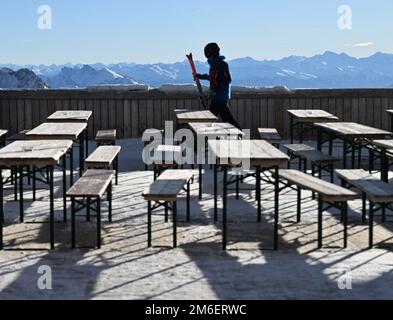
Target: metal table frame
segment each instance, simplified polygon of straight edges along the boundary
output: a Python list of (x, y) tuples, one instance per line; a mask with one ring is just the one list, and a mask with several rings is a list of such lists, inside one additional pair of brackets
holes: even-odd
[[(0, 178), (2, 175), (2, 171), (8, 169), (14, 170), (15, 174), (14, 178), (15, 188), (14, 187), (15, 197), (17, 197), (17, 187), (19, 184), (19, 208), (20, 222), (24, 223), (24, 200), (23, 193), (24, 189), (23, 180), (26, 177), (31, 177), (33, 182), (33, 202), (36, 198), (36, 181), (39, 181), (49, 186), (50, 214), (49, 213), (50, 235), (50, 248), (54, 250), (54, 171), (56, 167), (62, 170), (63, 198), (63, 222), (67, 221), (66, 185), (66, 162), (67, 154), (70, 153), (70, 161), (72, 164), (72, 154), (69, 149), (60, 159), (58, 165), (47, 165), (39, 168), (28, 164), (8, 166), (0, 165)], [(2, 177), (0, 180), (0, 250), (3, 250), (3, 237), (4, 215), (4, 183)], [(37, 177), (35, 173), (39, 173), (42, 177)], [(33, 166), (33, 170), (29, 169)]]

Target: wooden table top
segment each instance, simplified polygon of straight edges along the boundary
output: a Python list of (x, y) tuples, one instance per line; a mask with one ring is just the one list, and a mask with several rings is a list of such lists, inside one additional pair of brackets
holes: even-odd
[(209, 151), (211, 151), (213, 156), (216, 157), (220, 164), (237, 163), (240, 161), (250, 160), (250, 164), (254, 166), (263, 166), (267, 167), (284, 164), (288, 162), (289, 158), (287, 155), (269, 143), (263, 140), (208, 140)]
[(60, 110), (62, 111), (57, 111), (47, 117), (47, 121), (50, 122), (55, 122), (53, 121), (60, 122), (88, 122), (90, 118), (92, 115), (92, 111), (78, 110), (80, 111), (70, 110)]
[(26, 133), (26, 139), (37, 139), (41, 140), (50, 139), (54, 139), (58, 140), (63, 139), (67, 139), (76, 140), (79, 136), (87, 127), (87, 123), (69, 122), (71, 123), (63, 122), (46, 122), (33, 129)]
[(208, 110), (198, 111), (190, 111), (180, 110), (176, 111), (175, 109), (175, 113), (177, 120), (178, 124), (187, 124), (191, 122), (216, 122), (218, 119), (212, 112)]
[(54, 165), (58, 163), (60, 159), (72, 146), (73, 142), (70, 140), (22, 140), (13, 142), (0, 150), (0, 165), (8, 166), (15, 165)]
[(8, 132), (8, 130), (4, 130), (0, 129), (0, 137), (1, 137), (7, 134)]
[(328, 112), (324, 110), (314, 109), (299, 109), (297, 110), (288, 110), (287, 112), (296, 119), (301, 122), (325, 122), (329, 121), (330, 122), (339, 120), (339, 118)]
[(382, 138), (388, 135), (392, 135), (392, 133), (384, 130), (364, 125), (353, 122), (333, 122), (331, 123), (315, 123), (315, 126), (321, 128), (325, 130), (330, 131), (342, 136), (349, 138), (371, 138), (376, 137), (374, 138), (382, 137)]
[(196, 122), (193, 122), (189, 123), (190, 128), (194, 131), (194, 133), (198, 135), (209, 136), (229, 136), (227, 135), (234, 136), (243, 136), (244, 134), (242, 131), (232, 125), (228, 123)]

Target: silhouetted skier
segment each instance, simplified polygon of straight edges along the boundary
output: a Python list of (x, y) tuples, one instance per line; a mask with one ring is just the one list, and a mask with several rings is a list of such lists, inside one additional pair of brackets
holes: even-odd
[(229, 108), (228, 102), (230, 99), (230, 84), (232, 80), (228, 64), (224, 61), (225, 57), (220, 55), (220, 49), (217, 43), (209, 43), (204, 50), (206, 57), (210, 66), (209, 74), (198, 74), (195, 76), (202, 80), (210, 80), (210, 88), (208, 92), (209, 106), (210, 111), (217, 116), (220, 116), (223, 122), (228, 122), (241, 130), (241, 128), (233, 116)]

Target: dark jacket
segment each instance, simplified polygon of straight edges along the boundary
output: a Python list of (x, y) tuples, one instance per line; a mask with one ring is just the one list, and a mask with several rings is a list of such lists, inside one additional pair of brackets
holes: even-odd
[(209, 75), (205, 74), (198, 77), (203, 80), (210, 80), (210, 96), (212, 100), (217, 101), (221, 101), (226, 102), (230, 99), (231, 95), (230, 88), (230, 84), (232, 80), (228, 64), (224, 61), (225, 57), (223, 56), (218, 56), (215, 58), (207, 60), (210, 66)]

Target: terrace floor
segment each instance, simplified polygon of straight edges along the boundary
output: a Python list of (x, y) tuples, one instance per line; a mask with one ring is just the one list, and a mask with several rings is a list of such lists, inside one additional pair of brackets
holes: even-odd
[[(144, 172), (140, 157), (142, 146), (139, 140), (126, 140), (120, 142), (129, 153), (123, 151), (120, 162), (120, 185), (114, 188), (114, 223), (108, 224), (105, 219), (106, 206), (103, 211), (103, 246), (101, 250), (91, 249), (70, 250), (70, 224), (56, 223), (56, 250), (48, 251), (49, 233), (48, 224), (37, 223), (47, 219), (49, 210), (48, 191), (41, 191), (36, 202), (26, 202), (26, 224), (18, 224), (18, 204), (14, 202), (11, 189), (6, 192), (6, 225), (4, 229), (6, 250), (0, 253), (0, 299), (225, 299), (393, 299), (393, 218), (389, 212), (388, 222), (375, 228), (375, 249), (367, 251), (368, 237), (368, 225), (362, 224), (360, 212), (361, 205), (360, 201), (350, 202), (349, 245), (347, 250), (342, 249), (342, 228), (337, 211), (333, 209), (324, 215), (324, 249), (316, 250), (317, 226), (317, 203), (311, 199), (311, 194), (304, 192), (303, 207), (303, 222), (295, 225), (296, 193), (287, 191), (280, 196), (280, 249), (276, 252), (262, 248), (272, 248), (272, 226), (273, 194), (270, 185), (263, 188), (263, 223), (257, 224), (254, 191), (244, 191), (240, 201), (231, 195), (229, 202), (229, 244), (227, 252), (221, 251), (221, 223), (213, 224), (212, 173), (206, 172), (203, 201), (198, 201), (197, 195), (198, 183), (193, 184), (191, 206), (192, 220), (190, 224), (184, 223), (185, 198), (181, 200), (179, 206), (179, 248), (172, 249), (172, 225), (164, 223), (163, 211), (154, 216), (153, 234), (154, 248), (146, 249), (146, 204), (140, 194), (152, 179), (152, 172)], [(77, 244), (84, 246), (95, 245), (95, 221), (88, 223), (79, 217), (77, 228)], [(52, 290), (40, 290), (37, 285), (39, 277), (38, 268), (43, 265), (51, 266), (52, 272)], [(339, 285), (342, 274), (347, 271), (352, 279), (352, 290), (340, 290)], [(59, 197), (56, 201), (56, 217), (60, 222), (62, 215), (62, 201)], [(245, 180), (245, 187), (253, 188), (254, 180)], [(59, 196), (61, 191), (59, 186), (56, 191)], [(31, 199), (27, 191), (26, 198)]]

